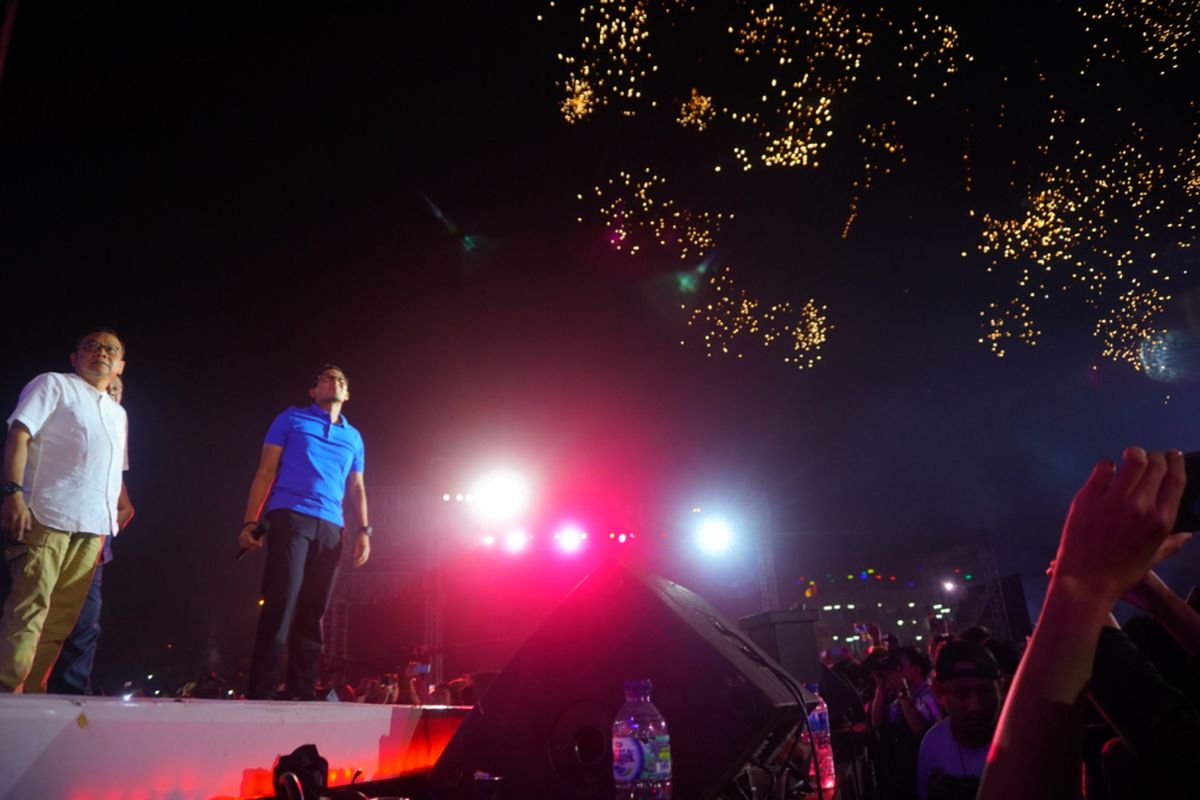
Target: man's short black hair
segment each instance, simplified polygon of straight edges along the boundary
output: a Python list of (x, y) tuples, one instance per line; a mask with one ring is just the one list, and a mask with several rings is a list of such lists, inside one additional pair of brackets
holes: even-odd
[(910, 664), (919, 668), (923, 678), (927, 680), (932, 670), (932, 663), (929, 657), (926, 653), (911, 646), (903, 646), (892, 651), (897, 659), (903, 658)]
[(121, 336), (113, 328), (105, 326), (90, 328), (78, 338), (75, 348), (77, 352), (82, 346), (87, 337), (97, 333), (103, 333), (111, 335), (117, 339), (121, 347), (123, 357), (127, 351), (126, 346)]
[(349, 381), (348, 376), (345, 371), (338, 365), (330, 363), (327, 363), (321, 367), (314, 376), (314, 384), (319, 381), (322, 374), (329, 370), (336, 370), (342, 374), (346, 379), (347, 385)]

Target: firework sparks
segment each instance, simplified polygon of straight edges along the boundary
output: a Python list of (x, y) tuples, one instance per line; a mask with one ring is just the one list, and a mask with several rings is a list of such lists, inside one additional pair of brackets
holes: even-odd
[(789, 301), (767, 304), (736, 285), (731, 268), (727, 266), (708, 279), (712, 299), (691, 310), (687, 325), (698, 332), (708, 357), (725, 356), (742, 359), (749, 353), (784, 348), (783, 361), (800, 369), (812, 368), (821, 360), (821, 351), (833, 326), (829, 323), (825, 306), (819, 306), (811, 298), (797, 315)]
[(594, 186), (593, 193), (599, 204), (598, 213), (606, 227), (610, 244), (614, 249), (635, 255), (649, 245), (673, 251), (680, 259), (699, 258), (715, 247), (715, 238), (723, 220), (734, 218), (732, 214), (693, 211), (679, 206), (674, 199), (663, 197), (666, 180), (647, 167), (640, 176), (624, 171), (602, 185)]
[[(1127, 140), (1111, 144), (1110, 156), (1103, 157), (1081, 144), (1085, 119), (1072, 123), (1066, 111), (1057, 108), (1050, 117), (1051, 134), (1037, 152), (1049, 158), (1056, 140), (1069, 143), (1069, 155), (1041, 172), (1029, 188), (1020, 218), (998, 218), (984, 213), (979, 251), (989, 259), (987, 271), (1006, 271), (1014, 277), (1019, 294), (1006, 304), (993, 303), (983, 315), (981, 342), (1002, 357), (1005, 342), (1014, 338), (1027, 344), (1035, 344), (1040, 333), (1032, 318), (1031, 301), (1044, 301), (1075, 288), (1082, 289), (1085, 302), (1097, 310), (1099, 317), (1093, 333), (1102, 341), (1102, 356), (1141, 368), (1143, 343), (1161, 333), (1155, 322), (1171, 296), (1152, 284), (1167, 284), (1173, 276), (1159, 265), (1159, 247), (1170, 245), (1184, 249), (1194, 244), (1197, 230), (1193, 209), (1178, 201), (1189, 193), (1190, 165), (1186, 157), (1166, 162), (1161, 149), (1150, 149), (1142, 126), (1131, 122)], [(1159, 241), (1158, 231), (1169, 231), (1172, 241)]]

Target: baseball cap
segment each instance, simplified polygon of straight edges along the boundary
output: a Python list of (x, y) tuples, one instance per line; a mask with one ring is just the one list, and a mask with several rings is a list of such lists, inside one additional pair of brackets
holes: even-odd
[(943, 681), (964, 678), (999, 679), (999, 670), (996, 660), (986, 647), (978, 643), (959, 639), (947, 643), (938, 654), (936, 665), (936, 678)]

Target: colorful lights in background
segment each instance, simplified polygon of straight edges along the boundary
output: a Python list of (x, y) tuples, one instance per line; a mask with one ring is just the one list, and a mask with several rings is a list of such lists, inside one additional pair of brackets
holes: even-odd
[[(820, 579), (802, 575), (793, 579), (793, 584), (803, 588), (805, 597), (815, 597), (823, 592), (827, 594), (840, 588), (846, 590), (862, 588), (871, 589), (883, 584), (894, 585), (903, 585), (907, 588), (934, 587), (945, 589), (944, 582), (956, 579), (961, 579), (967, 582), (972, 582), (977, 578), (973, 571), (960, 567), (955, 567), (945, 570), (946, 575), (938, 579), (931, 570), (918, 566), (907, 575), (904, 570), (893, 572), (872, 567), (865, 567), (858, 571), (845, 573), (844, 578), (839, 574), (827, 573)], [(840, 611), (841, 605), (829, 606)], [(852, 610), (856, 607), (851, 604), (847, 608)]]
[[(1196, 244), (1200, 180), (1200, 124), (1194, 89), (1146, 86), (1126, 76), (1130, 69), (1147, 70), (1164, 82), (1195, 67), (1200, 49), (1200, 8), (1193, 3), (1094, 0), (1055, 18), (1072, 42), (1029, 63), (995, 50), (966, 77), (974, 49), (951, 13), (938, 16), (917, 5), (865, 8), (823, 0), (782, 3), (728, 0), (711, 4), (581, 1), (574, 25), (560, 44), (564, 119), (575, 124), (611, 111), (619, 118), (655, 117), (703, 143), (682, 155), (694, 173), (769, 167), (841, 168), (852, 199), (840, 233), (845, 240), (861, 226), (865, 198), (880, 178), (908, 164), (910, 145), (931, 127), (918, 115), (959, 81), (986, 117), (964, 107), (963, 191), (978, 238), (943, 254), (976, 260), (1005, 287), (981, 298), (979, 343), (1001, 358), (1016, 344), (1036, 345), (1044, 335), (1042, 321), (1056, 303), (1081, 300), (1092, 314), (1088, 332), (1097, 338), (1099, 356), (1147, 372), (1168, 332), (1162, 320), (1189, 260), (1179, 255)], [(689, 327), (709, 355), (745, 356), (790, 341), (785, 363), (812, 368), (830, 331), (823, 306), (809, 300), (795, 316), (790, 302), (760, 299), (736, 285), (726, 265), (706, 278), (707, 295), (684, 307)], [(666, 179), (649, 168), (640, 176), (625, 172), (594, 189), (612, 247), (633, 256), (660, 247), (685, 260), (712, 256), (722, 222), (731, 223), (733, 215), (690, 212), (685, 203), (661, 199)], [(1158, 91), (1162, 108), (1189, 103), (1194, 127), (1184, 138), (1168, 114), (1142, 113), (1141, 96)], [(984, 167), (1007, 164), (1005, 192), (1020, 201), (1006, 206), (984, 197), (980, 182)], [(1034, 107), (1047, 110), (1044, 132), (1015, 130)], [(986, 140), (1000, 131), (1002, 143), (978, 164)], [(758, 264), (741, 264), (740, 283), (750, 284)], [(827, 167), (832, 146), (840, 141), (839, 162)], [(996, 90), (1007, 93), (992, 106), (983, 99)], [(891, 107), (876, 102), (881, 95), (895, 100)]]

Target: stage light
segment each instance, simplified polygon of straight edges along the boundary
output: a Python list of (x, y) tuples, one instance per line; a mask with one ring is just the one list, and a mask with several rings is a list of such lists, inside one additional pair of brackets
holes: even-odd
[(495, 544), (496, 539), (494, 535), (488, 534), (482, 537), (481, 542), (486, 546), (491, 546)]
[(525, 549), (529, 541), (529, 537), (527, 533), (521, 530), (514, 530), (505, 537), (505, 548), (511, 553), (518, 553)]
[(576, 552), (581, 549), (587, 537), (587, 533), (577, 526), (573, 525), (566, 525), (555, 533), (554, 537), (557, 542), (560, 549), (567, 553), (571, 553)]
[(703, 522), (700, 526), (698, 534), (699, 545), (702, 550), (710, 554), (717, 554), (725, 552), (729, 549), (732, 543), (732, 531), (729, 525), (724, 520), (716, 519), (711, 519)]
[(951, 581), (943, 581), (942, 588), (947, 592), (953, 592), (956, 588), (956, 584)]
[(617, 540), (620, 544), (624, 544), (627, 540), (627, 535), (624, 533), (622, 533), (617, 536)]
[(528, 508), (531, 497), (530, 489), (526, 480), (513, 472), (497, 471), (483, 476), (468, 496), (474, 517), (484, 522), (500, 523), (512, 520)]

